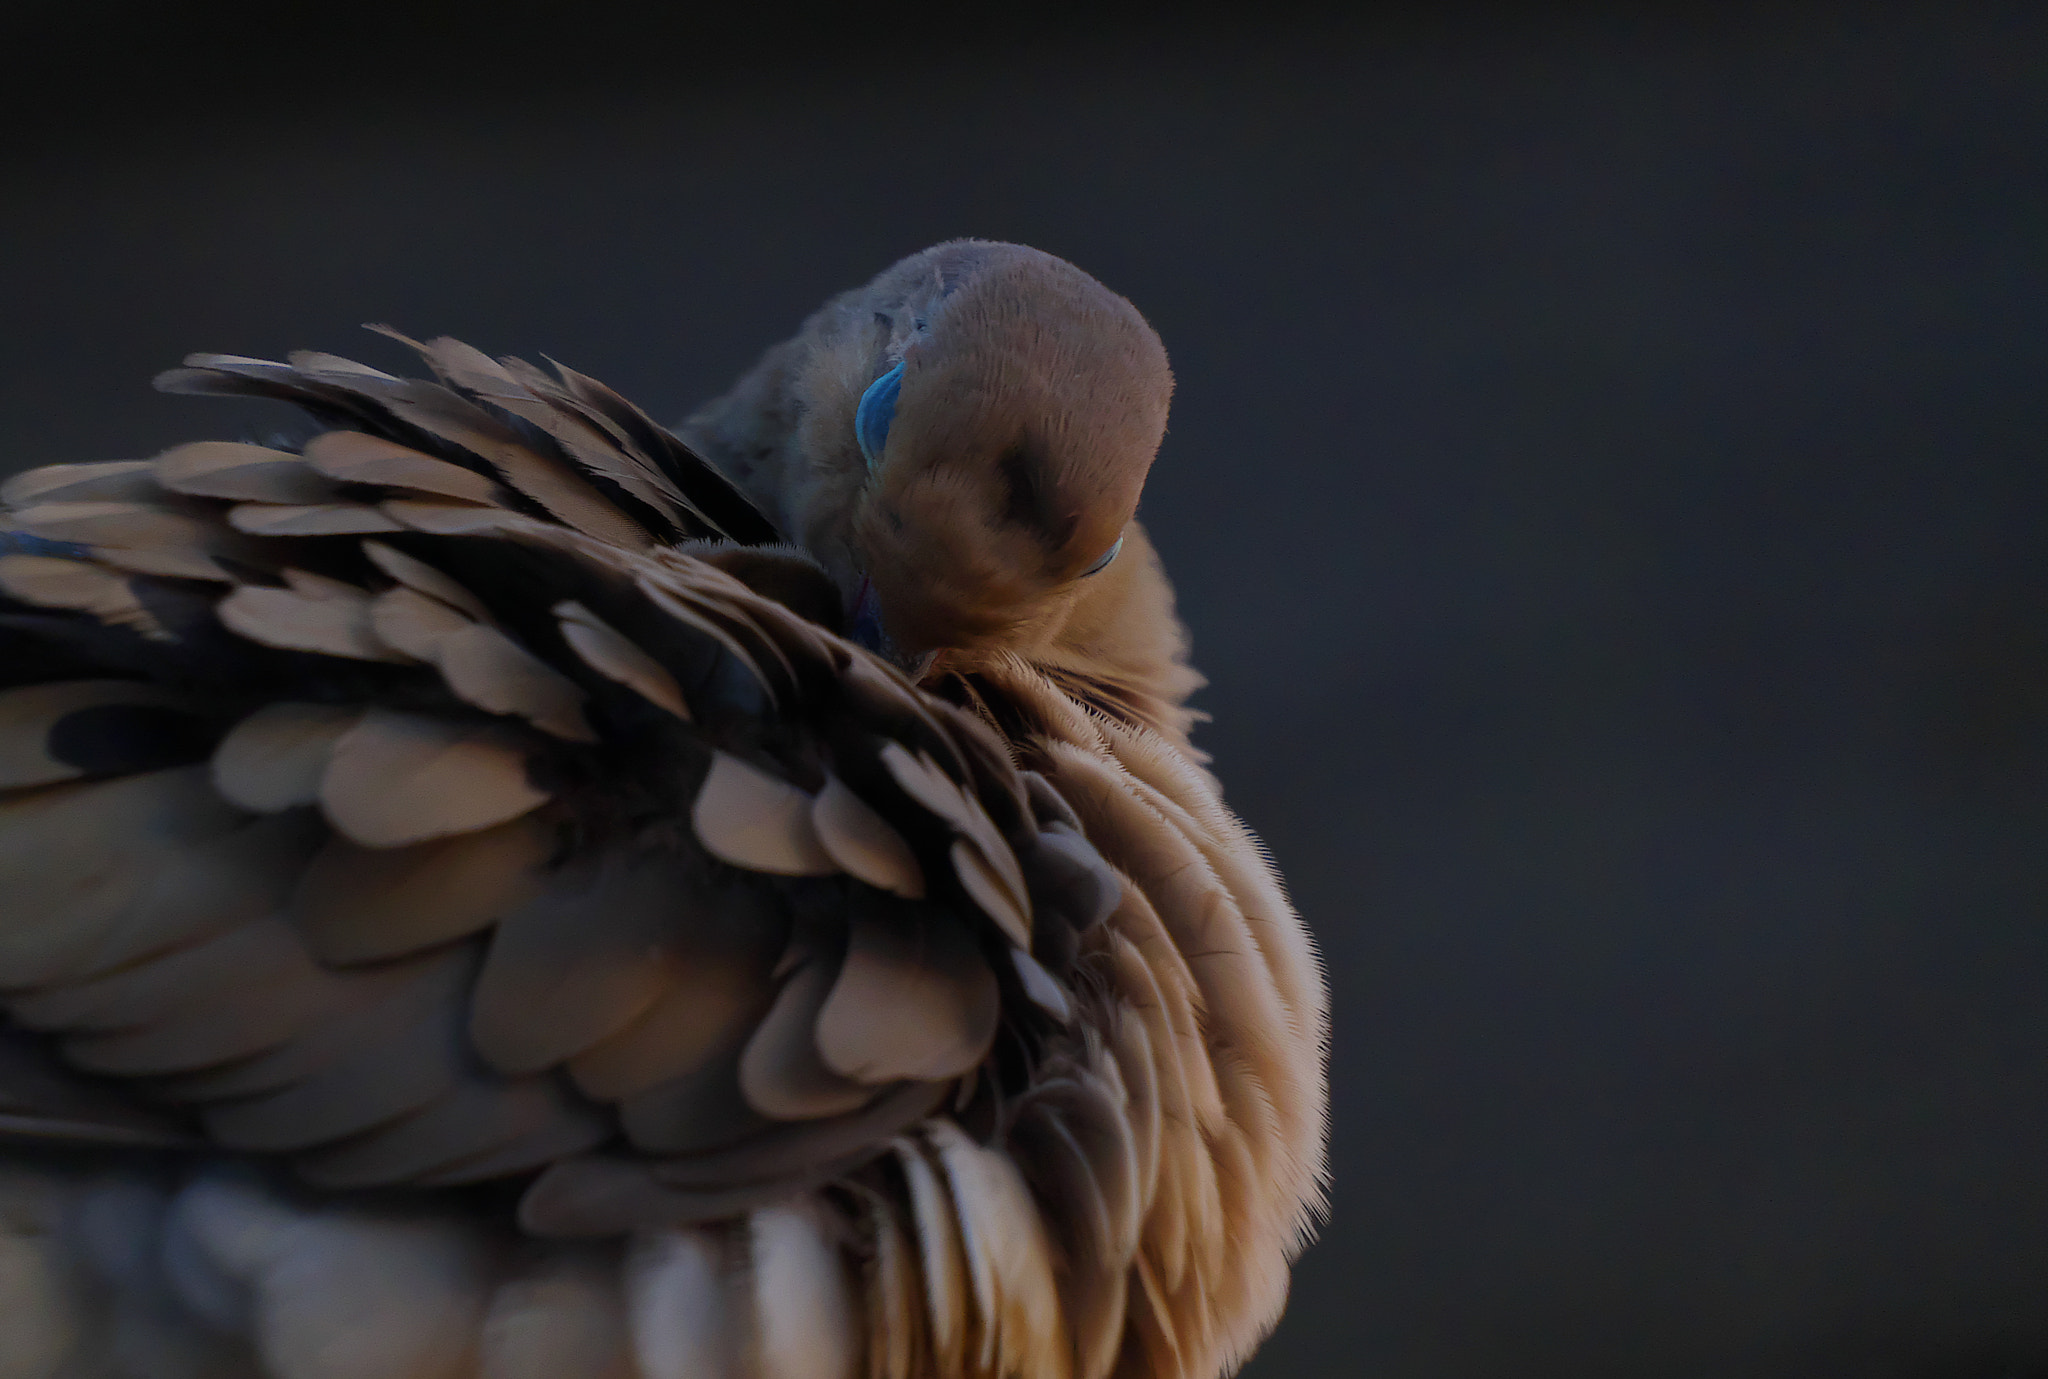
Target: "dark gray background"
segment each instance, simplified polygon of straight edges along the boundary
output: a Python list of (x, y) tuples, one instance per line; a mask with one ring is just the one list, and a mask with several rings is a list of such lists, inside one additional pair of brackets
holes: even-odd
[(919, 246), (961, 233), (1022, 240), (1069, 257), (1137, 301), (1164, 335), (1181, 380), (1172, 427), (1143, 510), (1179, 583), (1216, 722), (1202, 731), (1236, 807), (1269, 839), (1327, 953), (1336, 1006), (1334, 1212), (1256, 1377), (2048, 1375), (2048, 85), (2042, 8), (1483, 11), (1335, 19), (1285, 5), (1236, 22), (1134, 18), (1106, 28), (1060, 6), (978, 21), (912, 8), (639, 19), (510, 2), (464, 10), (18, 6), (2, 32), (8, 137), (0, 201), (0, 467), (131, 456), (243, 425), (230, 406), (153, 396), (146, 379), (193, 348), (264, 355), (307, 345), (397, 362), (362, 320), (570, 362), (672, 418), (715, 390), (819, 300)]

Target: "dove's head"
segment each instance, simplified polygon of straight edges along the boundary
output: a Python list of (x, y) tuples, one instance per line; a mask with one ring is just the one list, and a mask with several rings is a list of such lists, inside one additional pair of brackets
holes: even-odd
[(1026, 650), (1056, 634), (1092, 596), (1108, 595), (1150, 553), (1117, 560), (1165, 426), (1172, 380), (1161, 341), (1132, 305), (1062, 259), (1020, 246), (963, 240), (939, 246), (897, 264), (849, 302), (867, 314), (841, 342), (815, 392), (833, 394), (812, 425), (841, 426), (862, 467), (846, 531), (851, 559), (867, 589), (867, 609), (899, 652)]

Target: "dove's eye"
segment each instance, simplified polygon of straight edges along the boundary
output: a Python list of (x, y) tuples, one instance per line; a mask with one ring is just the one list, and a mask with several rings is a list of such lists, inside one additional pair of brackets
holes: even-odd
[(896, 407), (904, 366), (899, 363), (870, 384), (859, 401), (854, 422), (856, 440), (871, 472), (877, 470)]
[(1124, 543), (1124, 538), (1120, 535), (1116, 542), (1103, 554), (1081, 573), (1081, 577), (1086, 577), (1099, 573), (1115, 560)]

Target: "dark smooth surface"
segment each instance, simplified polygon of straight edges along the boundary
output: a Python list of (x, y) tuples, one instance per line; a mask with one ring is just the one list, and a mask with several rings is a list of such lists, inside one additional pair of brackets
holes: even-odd
[(963, 233), (1022, 240), (1069, 257), (1137, 301), (1167, 339), (1181, 388), (1144, 512), (1179, 583), (1216, 721), (1202, 733), (1236, 806), (1268, 837), (1327, 953), (1336, 1001), (1334, 1214), (1253, 1377), (2010, 1376), (2048, 1374), (2048, 26), (2038, 9), (1729, 11), (1714, 20), (1598, 11), (1338, 25), (1290, 11), (1264, 29), (1030, 26), (1011, 49), (946, 38), (941, 19), (885, 11), (784, 42), (770, 21), (691, 36), (673, 16), (647, 45), (583, 36), (575, 81), (560, 80), (546, 12), (515, 4), (501, 26), (438, 21), (386, 46), (359, 27), (234, 33), (232, 8), (201, 27), (106, 2), (23, 12), (7, 63), (68, 79), (46, 100), (10, 82), (16, 134), (0, 172), (0, 467), (132, 456), (250, 424), (234, 408), (151, 395), (146, 379), (194, 348), (263, 355), (303, 346), (398, 360), (362, 320), (572, 363), (671, 418), (723, 384), (821, 299), (921, 245)]

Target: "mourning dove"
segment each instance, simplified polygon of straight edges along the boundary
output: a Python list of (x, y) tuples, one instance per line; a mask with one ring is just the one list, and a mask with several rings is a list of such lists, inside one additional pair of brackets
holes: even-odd
[(149, 459), (29, 470), (0, 497), (0, 1146), (0, 1379), (86, 1374), (295, 1379), (1082, 1379), (1225, 1374), (1271, 1329), (1319, 1205), (1324, 1160), (1326, 995), (1311, 942), (1268, 862), (1188, 743), (1190, 672), (1161, 566), (1132, 515), (1164, 426), (1170, 379), (1159, 341), (1130, 304), (1056, 257), (966, 240), (919, 253), (828, 305), (676, 435), (594, 380), (439, 340), (417, 345), (435, 379), (402, 378), (330, 355), (192, 356), (161, 388), (285, 399), (316, 423), (303, 445), (196, 442)]

